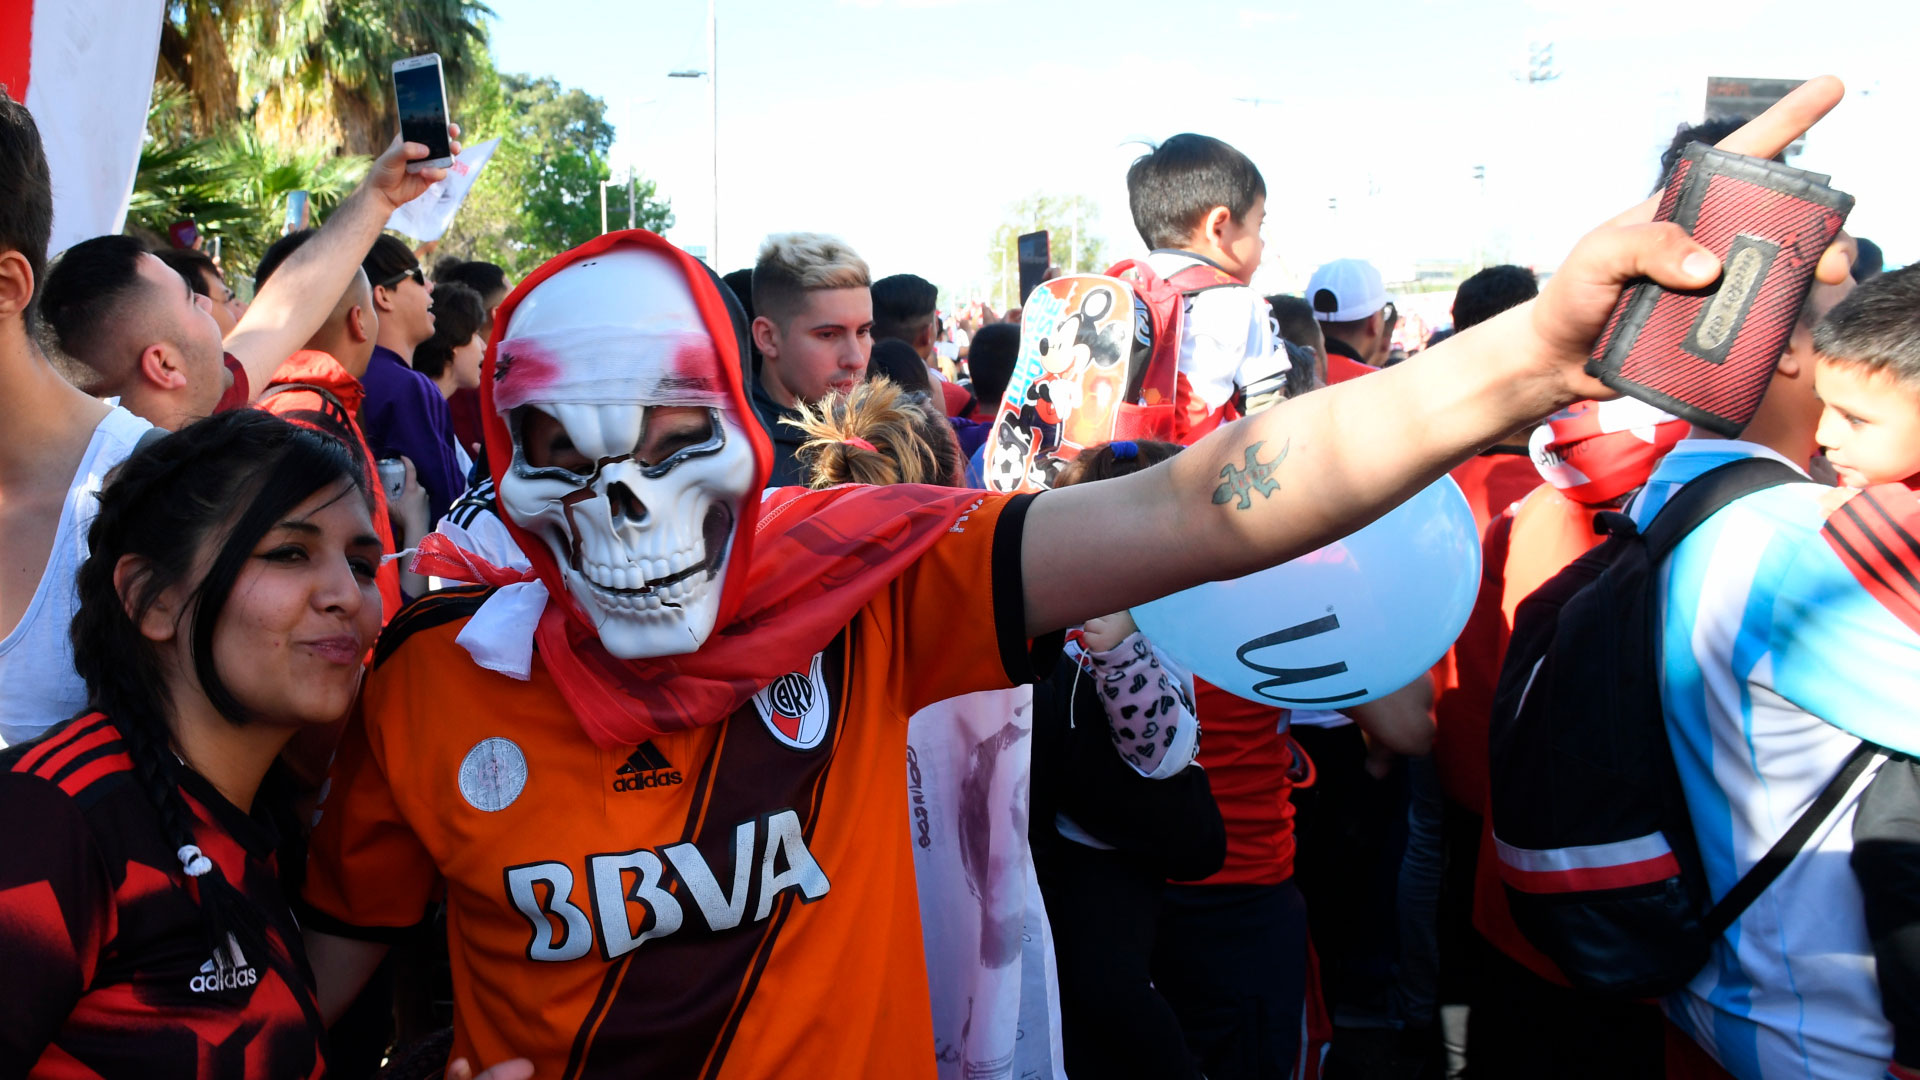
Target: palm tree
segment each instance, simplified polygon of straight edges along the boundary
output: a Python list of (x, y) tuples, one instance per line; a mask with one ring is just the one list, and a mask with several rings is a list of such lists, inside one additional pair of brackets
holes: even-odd
[(182, 118), (190, 135), (207, 136), (237, 119), (240, 104), (236, 72), (225, 42), (243, 17), (251, 14), (258, 0), (170, 0), (162, 26), (156, 82), (177, 84), (189, 93), (190, 115)]
[(287, 146), (324, 147), (348, 154), (373, 154), (385, 147), (397, 125), (388, 81), (393, 60), (429, 52), (441, 54), (451, 94), (463, 90), (487, 41), (484, 19), (493, 12), (478, 0), (169, 0), (163, 29), (156, 81), (180, 85), (191, 94), (192, 108), (184, 135), (207, 138), (246, 118), (271, 141)]
[(373, 154), (384, 148), (398, 125), (391, 98), (389, 70), (393, 60), (435, 51), (441, 56), (450, 94), (463, 91), (487, 44), (483, 18), (493, 13), (479, 0), (415, 0), (399, 5), (387, 0), (282, 0), (264, 4), (237, 28), (235, 52), (240, 55), (238, 93), (241, 100), (258, 102), (254, 125), (271, 140), (287, 145), (338, 147), (348, 154)]
[[(234, 267), (244, 276), (278, 234), (287, 193), (308, 190), (316, 221), (347, 195), (366, 169), (366, 158), (335, 156), (326, 149), (285, 150), (270, 144), (242, 125), (222, 136), (172, 141), (150, 140), (143, 150), (128, 211), (128, 226), (159, 238), (173, 221), (194, 220), (203, 236), (221, 238), (223, 259), (235, 281)], [(157, 93), (149, 112), (149, 130), (168, 130), (192, 104), (183, 90), (173, 86)]]

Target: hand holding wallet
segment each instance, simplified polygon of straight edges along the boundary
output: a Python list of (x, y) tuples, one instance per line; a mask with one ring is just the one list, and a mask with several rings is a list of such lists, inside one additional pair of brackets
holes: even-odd
[(1664, 189), (1654, 220), (1674, 221), (1723, 260), (1723, 274), (1710, 288), (1672, 291), (1647, 280), (1631, 285), (1623, 294), (1587, 366), (1587, 372), (1609, 386), (1722, 435), (1737, 436), (1754, 415), (1798, 318), (1822, 254), (1838, 233), (1855, 200), (1829, 186), (1830, 177), (1694, 144), (1687, 148)]

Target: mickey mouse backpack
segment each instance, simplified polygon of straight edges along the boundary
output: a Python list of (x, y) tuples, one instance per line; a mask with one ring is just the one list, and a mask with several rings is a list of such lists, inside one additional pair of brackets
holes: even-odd
[(1043, 282), (1029, 297), (1023, 311), (1020, 349), (987, 445), (984, 480), (990, 490), (1005, 492), (1037, 491), (1051, 487), (1063, 468), (1085, 448), (1118, 439), (1145, 439), (1189, 443), (1239, 414), (1232, 405), (1212, 411), (1192, 396), (1178, 370), (1179, 350), (1189, 298), (1210, 288), (1246, 286), (1211, 264), (1196, 264), (1162, 279), (1142, 259), (1117, 263), (1104, 275), (1070, 275)]

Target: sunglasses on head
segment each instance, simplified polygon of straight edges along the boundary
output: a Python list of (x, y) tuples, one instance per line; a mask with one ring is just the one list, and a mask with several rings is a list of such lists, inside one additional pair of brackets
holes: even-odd
[(415, 283), (424, 287), (425, 283), (424, 272), (417, 266), (408, 270), (403, 271), (387, 280), (375, 283), (380, 287), (387, 288), (394, 288), (402, 281), (409, 277), (413, 279)]

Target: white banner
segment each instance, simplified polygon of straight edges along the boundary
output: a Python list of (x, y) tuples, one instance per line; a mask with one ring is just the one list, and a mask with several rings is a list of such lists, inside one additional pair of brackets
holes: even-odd
[(121, 231), (137, 168), (154, 77), (165, 0), (0, 0), (0, 83), (8, 84), (10, 97), (24, 101), (36, 121), (49, 165), (55, 199), (50, 255), (93, 236)]
[(444, 235), (482, 169), (498, 147), (500, 140), (495, 138), (481, 143), (465, 147), (449, 168), (447, 177), (435, 183), (415, 199), (395, 210), (385, 227), (405, 234), (420, 243), (438, 240)]

